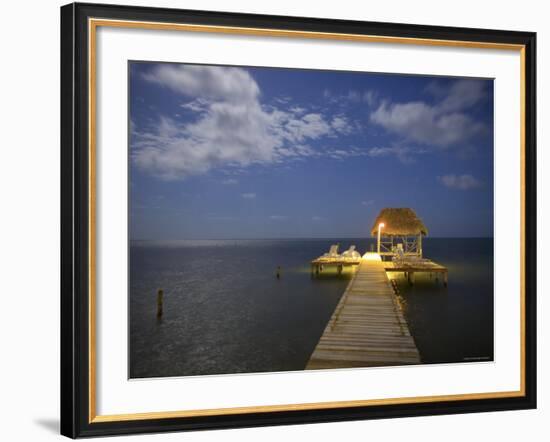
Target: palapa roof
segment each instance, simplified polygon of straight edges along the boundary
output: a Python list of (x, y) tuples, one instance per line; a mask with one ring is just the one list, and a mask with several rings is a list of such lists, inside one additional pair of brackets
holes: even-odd
[(384, 227), (382, 229), (382, 236), (413, 236), (421, 234), (426, 235), (428, 234), (428, 230), (422, 221), (411, 208), (383, 208), (380, 212), (375, 221), (371, 230), (371, 235), (376, 236), (378, 232), (378, 227), (380, 223), (384, 223)]

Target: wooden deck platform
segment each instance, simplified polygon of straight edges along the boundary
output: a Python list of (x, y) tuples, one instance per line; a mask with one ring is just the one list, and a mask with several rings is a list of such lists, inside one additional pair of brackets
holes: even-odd
[(437, 282), (440, 276), (442, 277), (444, 286), (447, 287), (448, 283), (448, 269), (441, 265), (427, 259), (424, 260), (416, 262), (396, 263), (389, 261), (384, 261), (385, 271), (388, 272), (402, 272), (405, 276), (410, 284), (414, 284), (416, 273), (428, 273), (431, 279), (434, 275)]
[(360, 264), (361, 259), (355, 259), (339, 257), (335, 258), (331, 258), (319, 257), (311, 262), (311, 274), (317, 275), (323, 271), (324, 267), (336, 267), (339, 274), (341, 274), (344, 267), (356, 266)]
[[(435, 277), (436, 283), (441, 277), (446, 288), (448, 284), (448, 269), (445, 267), (428, 259), (419, 259), (417, 260), (407, 260), (400, 263), (391, 261), (383, 261), (385, 272), (392, 272), (403, 273), (405, 277), (411, 285), (415, 283), (415, 273), (428, 273), (430, 278)], [(345, 267), (349, 267), (358, 266), (364, 259), (355, 259), (339, 257), (320, 257), (311, 261), (311, 275), (318, 275), (323, 271), (325, 267), (335, 267), (340, 275)]]
[(348, 285), (308, 362), (306, 369), (323, 369), (417, 364), (421, 362), (419, 353), (400, 308), (386, 273), (387, 262), (377, 261), (361, 260), (354, 276)]

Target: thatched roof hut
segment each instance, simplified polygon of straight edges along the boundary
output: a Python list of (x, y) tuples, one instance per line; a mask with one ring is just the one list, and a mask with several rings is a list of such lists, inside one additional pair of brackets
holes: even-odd
[(380, 212), (375, 221), (371, 230), (371, 236), (377, 236), (378, 232), (378, 227), (380, 223), (385, 223), (381, 233), (385, 236), (409, 236), (428, 235), (428, 230), (422, 221), (411, 208), (384, 208)]

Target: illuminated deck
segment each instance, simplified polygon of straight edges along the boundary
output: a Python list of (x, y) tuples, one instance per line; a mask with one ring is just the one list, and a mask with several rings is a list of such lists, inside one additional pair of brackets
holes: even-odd
[(336, 267), (339, 274), (342, 273), (344, 267), (358, 266), (361, 262), (361, 259), (352, 259), (339, 257), (335, 258), (327, 258), (321, 257), (311, 261), (311, 273), (317, 275), (323, 271), (324, 267)]
[[(357, 271), (348, 285), (308, 362), (306, 369), (323, 369), (417, 364), (421, 362), (420, 356), (386, 273), (389, 262), (363, 259), (359, 260), (336, 260), (328, 261), (312, 260), (312, 271), (323, 271), (321, 266), (336, 265), (340, 271), (343, 266), (358, 265)], [(390, 271), (404, 271), (401, 269), (392, 267)], [(413, 271), (408, 267), (407, 272)]]
[(443, 281), (443, 285), (447, 288), (448, 280), (448, 269), (445, 267), (430, 260), (424, 259), (417, 262), (410, 262), (396, 263), (389, 261), (384, 262), (385, 272), (392, 272), (403, 273), (405, 277), (411, 285), (414, 284), (416, 273), (428, 273), (431, 279), (435, 277), (436, 282), (441, 277)]
[[(419, 259), (417, 260), (406, 260), (402, 262), (382, 261), (383, 268), (387, 272), (403, 273), (405, 277), (411, 285), (415, 283), (415, 273), (427, 273), (437, 281), (441, 277), (445, 288), (448, 283), (448, 269), (444, 266), (427, 259)], [(325, 267), (336, 267), (338, 274), (342, 273), (343, 269), (347, 267), (359, 266), (366, 259), (352, 259), (339, 257), (331, 258), (321, 257), (311, 261), (311, 275), (319, 275)], [(376, 256), (373, 252), (371, 255)]]

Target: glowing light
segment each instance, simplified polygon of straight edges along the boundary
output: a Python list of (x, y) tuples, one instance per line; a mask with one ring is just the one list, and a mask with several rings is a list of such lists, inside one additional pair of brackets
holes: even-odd
[(370, 252), (366, 252), (362, 257), (362, 259), (370, 261), (382, 261), (381, 257), (378, 253)]
[(381, 229), (386, 226), (385, 225), (383, 222), (380, 222), (378, 228), (377, 245), (377, 251), (379, 255), (380, 253), (380, 247)]

